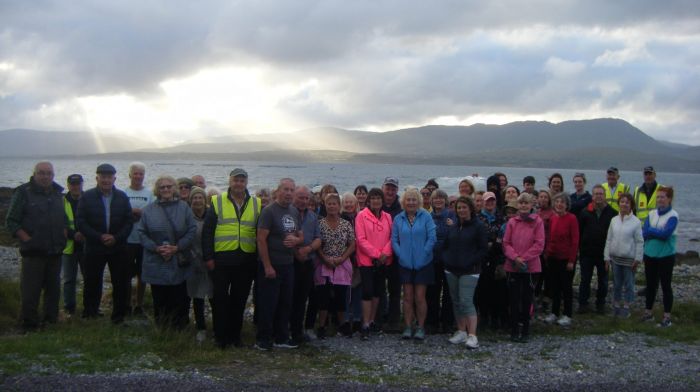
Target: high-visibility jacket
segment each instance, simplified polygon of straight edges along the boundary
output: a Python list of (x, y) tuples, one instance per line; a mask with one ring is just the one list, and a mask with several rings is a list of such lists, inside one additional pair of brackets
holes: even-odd
[(628, 185), (623, 184), (622, 182), (618, 182), (614, 194), (611, 191), (609, 184), (607, 182), (601, 185), (605, 191), (605, 195), (607, 203), (615, 210), (619, 212), (619, 206), (618, 201), (621, 194), (625, 193), (629, 193), (630, 189)]
[[(67, 220), (68, 228), (75, 232), (75, 221), (73, 211), (70, 203), (64, 196), (63, 201), (64, 205), (64, 209)], [(74, 244), (74, 240), (70, 239), (67, 239), (66, 245), (63, 251), (63, 254), (68, 255), (73, 255), (75, 247)]]
[(643, 223), (646, 219), (652, 210), (656, 209), (656, 203), (657, 191), (662, 185), (657, 183), (656, 187), (653, 192), (650, 198), (648, 200), (646, 193), (641, 186), (636, 187), (634, 195), (635, 206), (636, 212), (635, 214), (639, 220)]
[(214, 237), (214, 251), (219, 252), (232, 251), (239, 248), (246, 253), (254, 253), (257, 247), (256, 238), (257, 223), (261, 209), (261, 203), (259, 198), (251, 195), (242, 207), (242, 213), (240, 219), (237, 217), (235, 207), (233, 203), (228, 197), (228, 191), (219, 195), (212, 197), (212, 205), (217, 215), (217, 224)]

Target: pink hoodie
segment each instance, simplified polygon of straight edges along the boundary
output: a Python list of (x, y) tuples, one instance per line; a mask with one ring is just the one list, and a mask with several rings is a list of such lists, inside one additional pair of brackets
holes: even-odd
[(392, 261), (392, 246), (391, 239), (392, 217), (387, 213), (382, 211), (379, 219), (373, 214), (369, 208), (365, 208), (359, 212), (355, 220), (356, 250), (356, 257), (358, 266), (365, 267), (369, 267), (373, 266), (372, 259), (378, 259), (381, 253), (388, 255), (385, 265), (390, 265)]
[(545, 233), (543, 221), (537, 214), (530, 214), (528, 220), (524, 219), (519, 215), (512, 218), (508, 221), (503, 241), (504, 252), (506, 259), (504, 266), (505, 271), (510, 272), (522, 272), (513, 267), (513, 262), (517, 257), (521, 257), (526, 262), (528, 267), (526, 272), (531, 273), (537, 273), (541, 272), (540, 256), (544, 250), (545, 242)]

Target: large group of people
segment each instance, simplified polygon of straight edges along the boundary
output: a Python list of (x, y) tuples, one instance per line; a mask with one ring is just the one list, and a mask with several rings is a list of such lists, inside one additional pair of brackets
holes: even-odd
[[(533, 318), (567, 327), (574, 320), (573, 281), (579, 263), (578, 313), (588, 312), (592, 278), (596, 270), (595, 312), (606, 313), (609, 273), (613, 275), (613, 316), (630, 318), (635, 291), (635, 272), (643, 265), (646, 279), (644, 321), (653, 320), (652, 310), (660, 283), (663, 295), (662, 328), (671, 326), (673, 272), (678, 215), (672, 207), (674, 188), (657, 184), (654, 167), (644, 167), (644, 183), (631, 192), (614, 166), (607, 170), (606, 182), (586, 190), (587, 178), (580, 172), (572, 177), (574, 193), (564, 193), (564, 178), (557, 172), (549, 177), (548, 188), (537, 190), (533, 176), (523, 178), (522, 191), (501, 172), (488, 177), (482, 191), (468, 177), (461, 181), (453, 197), (432, 178), (421, 188), (407, 187), (400, 192), (398, 177), (386, 177), (379, 188), (358, 187), (342, 195), (333, 184), (324, 185), (318, 194), (289, 178), (280, 179), (275, 190), (263, 188), (252, 194), (248, 187), (248, 172), (241, 167), (231, 170), (226, 191), (209, 188), (202, 174), (183, 179), (161, 174), (151, 190), (145, 187), (146, 165), (136, 162), (128, 166), (129, 187), (123, 191), (115, 188), (116, 168), (106, 163), (96, 167), (96, 186), (83, 192), (83, 176), (75, 173), (67, 177), (67, 193), (55, 180), (51, 162), (38, 162), (29, 182), (15, 189), (6, 221), (8, 230), (19, 240), (21, 257), (21, 324), (28, 331), (58, 320), (62, 276), (65, 313), (77, 314), (77, 272), (83, 271), (82, 318), (100, 318), (104, 268), (108, 265), (112, 286), (111, 322), (119, 324), (131, 315), (143, 314), (145, 285), (150, 286), (155, 324), (162, 328), (182, 329), (188, 324), (192, 308), (199, 342), (206, 340), (206, 307), (211, 307), (214, 341), (221, 348), (242, 346), (241, 332), (252, 289), (257, 349), (295, 348), (309, 340), (326, 338), (332, 332), (365, 340), (384, 331), (400, 333), (402, 339), (424, 340), (429, 333), (452, 333), (449, 342), (478, 348), (477, 327), (505, 328), (514, 342), (527, 342)], [(42, 291), (44, 310), (40, 318), (38, 309)], [(137, 278), (133, 297), (132, 279)]]

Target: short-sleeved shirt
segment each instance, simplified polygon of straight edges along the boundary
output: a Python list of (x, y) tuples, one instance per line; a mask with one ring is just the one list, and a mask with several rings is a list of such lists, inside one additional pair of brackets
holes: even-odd
[(294, 234), (301, 230), (299, 211), (291, 204), (287, 207), (283, 207), (278, 202), (273, 202), (263, 209), (259, 218), (258, 224), (258, 228), (269, 230), (269, 234), (267, 238), (269, 256), (272, 265), (286, 265), (293, 264), (294, 259), (293, 252), (293, 248), (286, 247), (283, 243), (285, 237), (290, 234)]
[(334, 229), (330, 227), (326, 218), (322, 218), (319, 222), (320, 237), (322, 242), (322, 246), (323, 254), (332, 257), (340, 257), (346, 250), (350, 242), (354, 241), (354, 231), (350, 223), (344, 219), (340, 219), (338, 226)]
[[(154, 199), (153, 192), (145, 187), (140, 190), (134, 190), (129, 187), (124, 190), (128, 197), (132, 208), (142, 209)], [(133, 244), (140, 244), (140, 239), (137, 232), (137, 225), (135, 224), (127, 240), (128, 243)]]

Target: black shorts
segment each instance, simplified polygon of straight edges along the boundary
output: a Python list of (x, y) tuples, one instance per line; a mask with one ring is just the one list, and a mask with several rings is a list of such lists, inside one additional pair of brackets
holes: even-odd
[(137, 244), (127, 243), (127, 266), (129, 279), (135, 276), (141, 276), (142, 269), (143, 255), (143, 247), (141, 244)]
[(385, 292), (386, 266), (375, 267), (375, 266), (368, 267), (360, 266), (359, 268), (361, 276), (362, 296), (362, 300), (367, 301), (383, 296)]
[(336, 285), (329, 283), (328, 284), (315, 286), (315, 290), (316, 298), (319, 310), (324, 311), (330, 308), (338, 312), (344, 312), (346, 309), (346, 300), (348, 291), (350, 286), (346, 285)]
[(434, 265), (432, 262), (418, 270), (410, 269), (400, 266), (400, 280), (401, 284), (424, 285), (433, 285), (435, 282), (435, 274)]

